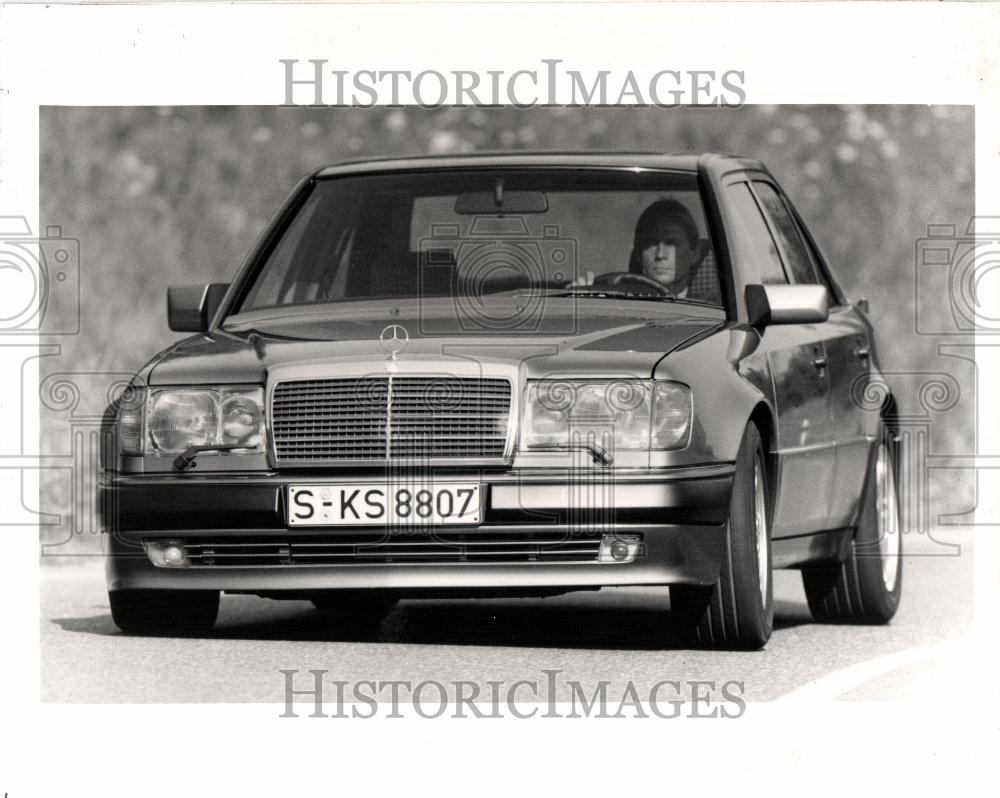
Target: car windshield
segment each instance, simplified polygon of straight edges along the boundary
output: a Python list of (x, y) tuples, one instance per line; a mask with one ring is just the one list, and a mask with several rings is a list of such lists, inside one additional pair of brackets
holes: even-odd
[(455, 170), (317, 179), (267, 252), (244, 294), (238, 312), (312, 304), (425, 298), (476, 304), (487, 314), (491, 304), (523, 295), (685, 301), (721, 306), (718, 272), (695, 174), (648, 170)]

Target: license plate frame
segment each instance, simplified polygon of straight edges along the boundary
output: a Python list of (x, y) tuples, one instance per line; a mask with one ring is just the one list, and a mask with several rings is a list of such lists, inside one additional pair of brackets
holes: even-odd
[[(380, 483), (292, 484), (286, 487), (286, 522), (289, 527), (341, 527), (364, 526), (416, 527), (481, 525), (482, 521), (483, 489), (479, 482), (445, 483), (419, 483), (395, 485)], [(424, 507), (430, 507), (430, 515), (421, 516)], [(402, 506), (409, 506), (408, 514), (402, 514)], [(450, 514), (448, 501), (440, 497), (450, 497)]]

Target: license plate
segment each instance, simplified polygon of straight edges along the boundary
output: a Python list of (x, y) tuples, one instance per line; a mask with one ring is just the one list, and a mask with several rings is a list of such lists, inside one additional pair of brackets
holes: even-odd
[(293, 526), (361, 526), (479, 524), (481, 520), (480, 484), (476, 483), (452, 483), (440, 485), (413, 485), (393, 486), (368, 484), (309, 485), (293, 485), (288, 487), (288, 525)]

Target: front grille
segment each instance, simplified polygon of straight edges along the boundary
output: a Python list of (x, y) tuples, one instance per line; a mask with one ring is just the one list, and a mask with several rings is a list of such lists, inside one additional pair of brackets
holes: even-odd
[(320, 464), (324, 462), (415, 460), (452, 460), (501, 461), (506, 451), (512, 392), (509, 380), (501, 379), (442, 377), (393, 376), (388, 377), (294, 380), (277, 383), (273, 392), (270, 415), (275, 458), (278, 464)]
[(190, 567), (300, 566), (349, 564), (438, 563), (595, 562), (599, 557), (601, 534), (568, 538), (562, 533), (529, 533), (514, 535), (508, 533), (460, 532), (387, 536), (382, 533), (355, 533), (332, 536), (312, 536), (295, 539), (272, 537), (251, 538), (183, 539), (175, 542), (185, 550)]

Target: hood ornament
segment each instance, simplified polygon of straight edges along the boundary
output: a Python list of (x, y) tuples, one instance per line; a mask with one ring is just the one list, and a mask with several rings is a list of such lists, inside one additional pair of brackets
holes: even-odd
[(392, 324), (383, 329), (380, 336), (380, 345), (389, 355), (389, 360), (396, 360), (399, 354), (406, 346), (409, 340), (409, 336), (407, 330), (402, 325), (396, 324)]

